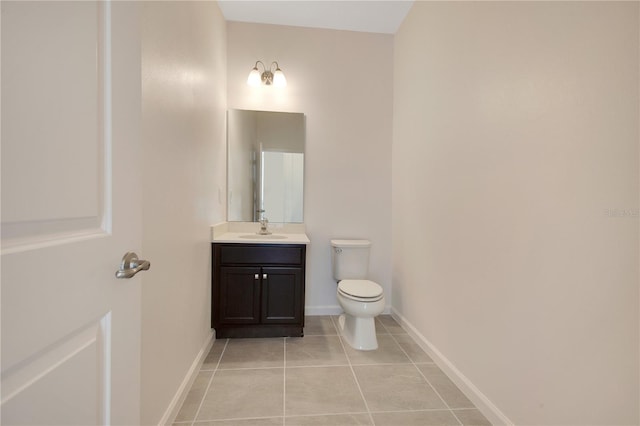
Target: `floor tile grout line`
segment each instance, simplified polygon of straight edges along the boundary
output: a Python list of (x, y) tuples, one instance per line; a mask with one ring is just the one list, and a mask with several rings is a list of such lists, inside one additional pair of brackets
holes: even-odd
[(413, 360), (392, 334), (393, 339), (400, 348), (410, 360), (415, 369), (418, 370), (419, 374), (424, 378), (427, 383), (441, 400), (449, 411), (454, 417), (458, 422), (460, 426), (464, 425), (463, 424), (453, 411), (449, 405), (442, 396), (418, 367)]
[[(267, 367), (249, 367), (227, 368), (220, 368), (214, 371), (241, 371), (260, 370), (266, 370), (283, 369), (283, 367), (281, 366), (269, 366)], [(288, 367), (291, 368), (296, 368), (294, 367)], [(212, 370), (207, 370), (210, 371)]]
[(379, 323), (381, 325), (382, 325), (383, 328), (386, 333), (389, 334), (389, 332), (385, 325), (380, 320), (376, 321), (377, 318), (374, 317), (374, 325), (376, 322)]
[[(334, 330), (337, 336), (340, 338), (341, 336), (340, 330), (338, 325), (337, 320), (334, 320), (334, 316), (329, 316), (329, 318), (332, 324)], [(336, 318), (339, 318), (339, 315), (337, 315)], [(346, 355), (346, 350), (345, 352), (345, 357)]]
[[(285, 367), (288, 369), (307, 368), (337, 367), (343, 367), (350, 365), (348, 363), (328, 364), (293, 365)], [(246, 367), (224, 368), (219, 368), (220, 371), (233, 371), (254, 370), (258, 370), (279, 369), (284, 367), (276, 366), (266, 366), (264, 367)], [(351, 365), (356, 366), (381, 366), (415, 364), (409, 361), (407, 362), (399, 362), (377, 363), (358, 363), (352, 362)], [(414, 363), (417, 365), (436, 365), (435, 362), (421, 362), (419, 363)], [(204, 370), (199, 370), (202, 372), (217, 371), (213, 369), (206, 369)]]
[(378, 414), (395, 413), (416, 412), (431, 412), (448, 411), (452, 411), (451, 409), (447, 408), (436, 408), (432, 409), (418, 409), (396, 410), (390, 410), (372, 411), (372, 413)]
[(196, 426), (199, 424), (207, 423), (208, 424), (222, 422), (229, 422), (251, 420), (274, 419), (278, 419), (285, 416), (275, 416), (257, 417), (252, 417), (229, 418), (210, 420), (206, 420), (194, 421), (194, 426)]
[(479, 409), (478, 408), (474, 406), (475, 407), (467, 407), (451, 408), (452, 411), (468, 411), (472, 410), (479, 411)]
[[(205, 399), (210, 389), (215, 374), (219, 368), (221, 361), (229, 342), (229, 339), (226, 339), (225, 344), (222, 350), (215, 368), (212, 374), (202, 398), (197, 410), (192, 421), (191, 426), (193, 426), (196, 421), (198, 417)], [(215, 340), (214, 343), (215, 345)]]
[(435, 387), (431, 383), (423, 372), (419, 369), (415, 363), (414, 364), (414, 365), (421, 375), (433, 389), (436, 394), (441, 398), (445, 405), (450, 411), (451, 413), (461, 426), (463, 426), (463, 423), (458, 417), (448, 403), (442, 396)]
[[(323, 364), (301, 365), (297, 365), (287, 366), (286, 368), (290, 369), (299, 368), (312, 368), (329, 367), (333, 367), (348, 366), (348, 363), (344, 363), (342, 364)], [(398, 362), (376, 363), (358, 363), (352, 362), (351, 365), (356, 366), (379, 366), (402, 365), (408, 365), (413, 363), (409, 361), (407, 362)], [(421, 363), (419, 364), (436, 364), (431, 362)], [(273, 368), (280, 368), (278, 367), (270, 367)]]
[(296, 414), (285, 417), (293, 418), (298, 417), (322, 417), (347, 415), (368, 414), (368, 412), (364, 411), (357, 411), (355, 412), (349, 412), (327, 413), (323, 413), (301, 414)]
[[(296, 418), (299, 417), (308, 417), (327, 416), (325, 417), (347, 415), (370, 414), (366, 411), (355, 411), (353, 412), (327, 413), (297, 414), (288, 416), (272, 416), (260, 417), (252, 416), (254, 417), (227, 418), (211, 420), (197, 420), (192, 423), (196, 424), (203, 423), (231, 421), (244, 420), (267, 419), (276, 419), (282, 417)], [(370, 412), (373, 414), (404, 413), (409, 412), (414, 413), (425, 412), (429, 412), (452, 411), (452, 410), (445, 408), (437, 408), (433, 409), (419, 409), (397, 410), (375, 410)], [(191, 424), (192, 422), (186, 421), (181, 421), (179, 422), (174, 422), (174, 424), (184, 425)], [(454, 410), (462, 411), (467, 410), (467, 411), (476, 410), (478, 408), (462, 408)]]
[[(350, 359), (343, 342), (342, 336), (339, 335), (339, 339), (346, 357), (349, 364), (350, 369), (359, 391), (367, 412), (372, 425), (375, 426), (375, 422), (372, 415), (365, 397), (358, 380), (352, 365)], [(339, 332), (338, 325), (334, 323), (334, 325)], [(333, 317), (331, 317), (332, 322), (334, 322)]]
[[(431, 412), (448, 411), (452, 411), (447, 408), (436, 408), (432, 409), (418, 409), (396, 410), (374, 410), (370, 413), (379, 414), (395, 413), (414, 412)], [(356, 411), (354, 412), (326, 413), (300, 414), (291, 415), (285, 417), (304, 417), (327, 416), (350, 415), (361, 414), (368, 414), (368, 411)], [(474, 410), (470, 408), (466, 410)]]

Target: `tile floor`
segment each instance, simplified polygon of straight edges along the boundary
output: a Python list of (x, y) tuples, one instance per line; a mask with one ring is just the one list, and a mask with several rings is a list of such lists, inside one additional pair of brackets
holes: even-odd
[(396, 426), (425, 425), (491, 425), (486, 419), (413, 340), (389, 315), (376, 317), (376, 326), (379, 348), (375, 351), (356, 351), (341, 339), (336, 329), (337, 317), (315, 316), (306, 318), (305, 338), (235, 339), (222, 339), (215, 342), (202, 367), (175, 421), (174, 426), (193, 426), (342, 425), (391, 425)]

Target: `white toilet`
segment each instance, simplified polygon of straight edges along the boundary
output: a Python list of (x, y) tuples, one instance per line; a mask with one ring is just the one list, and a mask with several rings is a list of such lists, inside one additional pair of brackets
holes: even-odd
[(376, 335), (374, 318), (384, 311), (385, 301), (382, 287), (376, 283), (366, 279), (368, 270), (369, 254), (371, 243), (367, 240), (331, 240), (333, 278), (338, 281), (337, 299), (345, 313), (339, 317), (339, 326), (344, 339), (354, 348), (360, 350), (374, 350), (378, 347)]

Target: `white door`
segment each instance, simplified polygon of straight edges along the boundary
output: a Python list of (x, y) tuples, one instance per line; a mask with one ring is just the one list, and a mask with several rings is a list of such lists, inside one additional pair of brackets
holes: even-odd
[(140, 274), (128, 280), (114, 278), (121, 259), (126, 251), (137, 251), (141, 258), (141, 205), (139, 201), (140, 51), (138, 8), (135, 2), (1, 2), (2, 265), (1, 300), (2, 424), (139, 424)]

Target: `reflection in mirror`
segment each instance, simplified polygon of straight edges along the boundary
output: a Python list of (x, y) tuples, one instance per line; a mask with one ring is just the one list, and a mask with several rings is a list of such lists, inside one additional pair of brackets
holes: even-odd
[(241, 110), (228, 110), (228, 164), (228, 221), (258, 221), (262, 216), (275, 223), (303, 223), (303, 195), (305, 114)]

